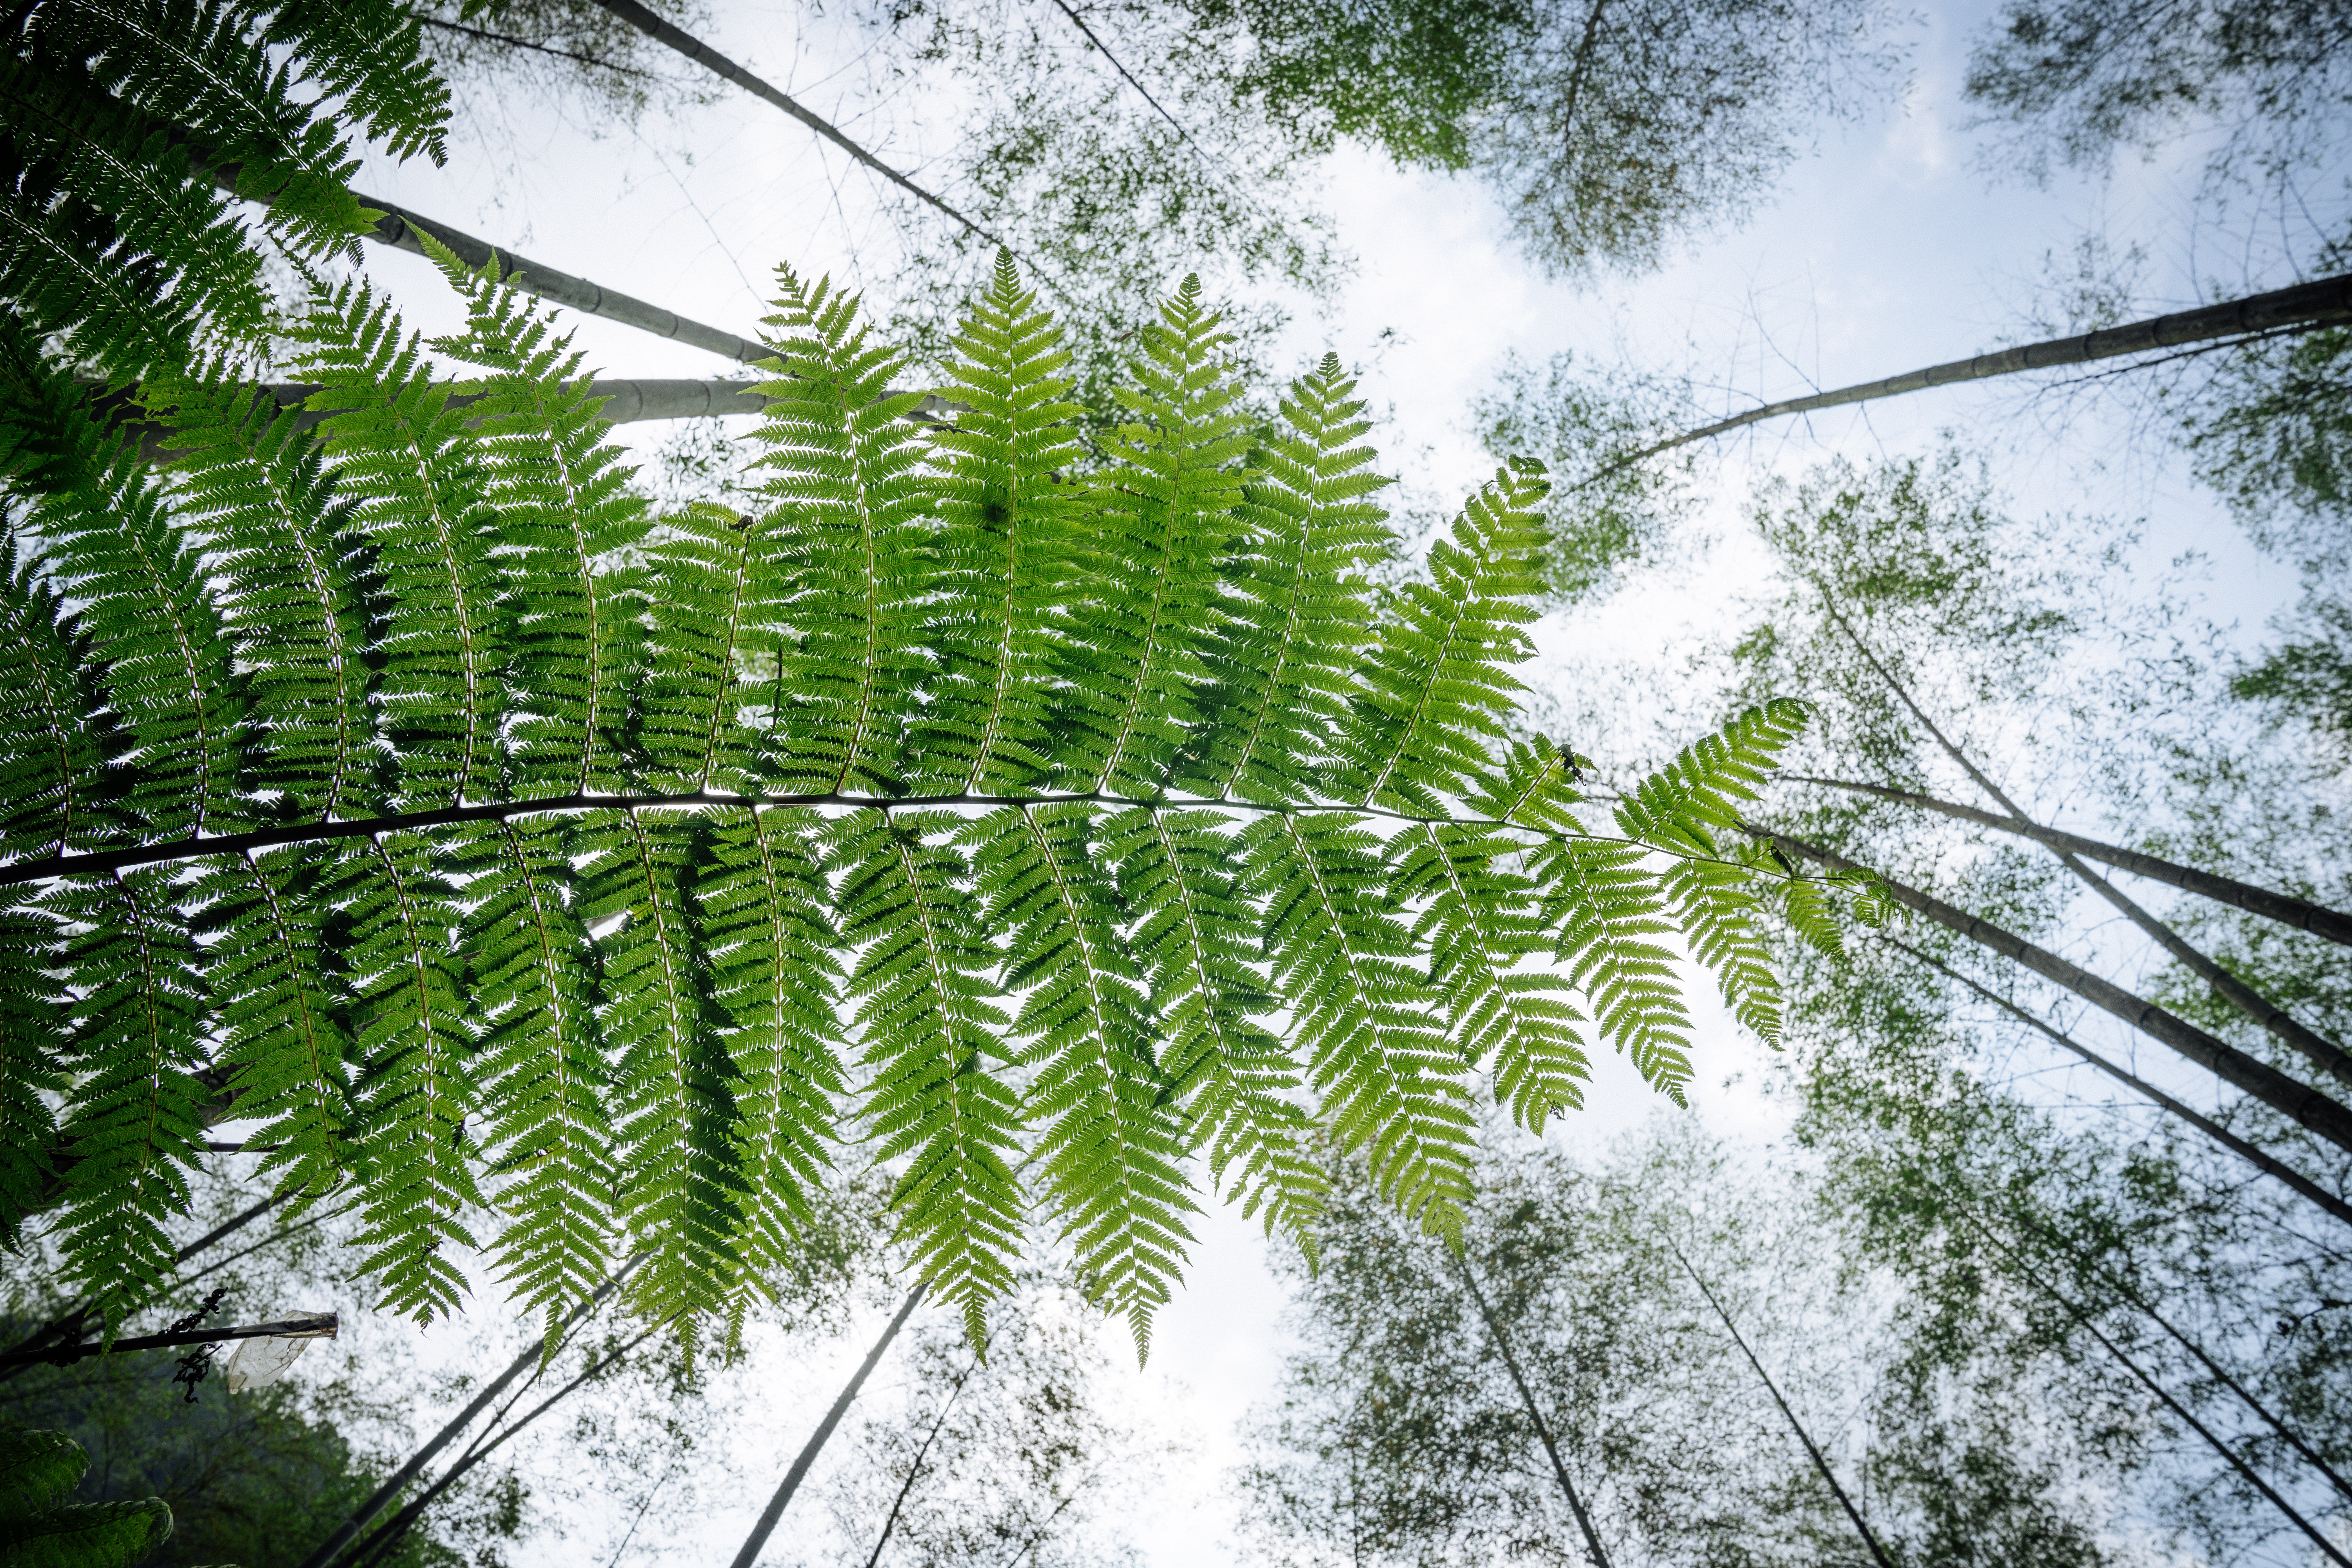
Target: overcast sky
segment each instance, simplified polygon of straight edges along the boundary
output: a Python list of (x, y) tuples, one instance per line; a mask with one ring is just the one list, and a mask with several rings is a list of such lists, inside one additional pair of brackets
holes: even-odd
[[(2099, 231), (2148, 248), (2152, 289), (2184, 305), (2206, 285), (2270, 284), (2260, 252), (2189, 222), (2194, 149), (2099, 180), (2063, 179), (2043, 191), (1983, 172), (1957, 94), (1963, 55), (1986, 7), (1931, 7), (1909, 27), (1915, 80), (1901, 102), (1848, 126), (1832, 126), (1751, 223), (1692, 248), (1655, 276), (1575, 290), (1545, 283), (1505, 240), (1491, 200), (1471, 181), (1399, 174), (1371, 155), (1343, 152), (1330, 166), (1328, 199), (1362, 269), (1330, 319), (1301, 321), (1291, 346), (1301, 362), (1328, 346), (1363, 364), (1417, 483), (1453, 491), (1474, 486), (1488, 464), (1463, 429), (1463, 414), (1507, 352), (1615, 354), (1711, 378), (1726, 405), (1885, 375), (2020, 338), (2048, 256)], [(499, 132), (491, 142), (457, 138), (448, 167), (370, 167), (361, 186), (559, 267), (743, 333), (756, 324), (760, 289), (777, 260), (856, 282), (866, 183), (792, 121), (740, 94), (677, 118), (596, 137), (535, 102), (473, 106)], [(1727, 598), (1756, 561), (1737, 528), (1739, 501), (1765, 472), (1794, 473), (1834, 452), (1863, 458), (1927, 451), (1943, 433), (1990, 448), (2021, 510), (2095, 510), (2146, 517), (2149, 562), (2200, 549), (2211, 557), (2215, 612), (2252, 631), (2294, 592), (2289, 574), (2260, 560), (2159, 447), (2126, 447), (2112, 416), (2094, 406), (2063, 426), (2039, 418), (2013, 385), (1946, 391), (1763, 430), (1710, 459), (1710, 524), (1722, 539), (1688, 582), (1649, 585), (1543, 630), (1546, 679), (1570, 683), (1587, 658), (1652, 654), (1660, 661), (1720, 628)], [(1164, 1566), (1226, 1562), (1220, 1476), (1234, 1457), (1234, 1423), (1273, 1384), (1281, 1352), (1276, 1290), (1252, 1226), (1219, 1214), (1205, 1219), (1189, 1288), (1160, 1322), (1152, 1362), (1127, 1394), (1192, 1447), (1190, 1458), (1138, 1475), (1125, 1494), (1150, 1562)], [(744, 1408), (729, 1436), (747, 1484), (709, 1496), (693, 1518), (632, 1541), (627, 1562), (725, 1562), (857, 1346), (807, 1360), (761, 1353), (719, 1376)], [(714, 41), (830, 110), (824, 36), (800, 33), (784, 6), (722, 2)], [(1774, 1120), (1740, 1075), (1762, 1050), (1716, 1017), (1698, 1047), (1697, 1113), (1719, 1128), (1766, 1140)], [(709, 376), (723, 371), (706, 354), (589, 321), (578, 331), (602, 374)], [(1655, 1113), (1656, 1103), (1622, 1063), (1601, 1060), (1589, 1109), (1558, 1136), (1593, 1145)], [(446, 324), (446, 296), (421, 260), (374, 251), (369, 265), (421, 326)], [(618, 1522), (583, 1516), (566, 1539), (530, 1550), (532, 1563), (605, 1563)], [(456, 1354), (464, 1328), (435, 1331), (433, 1355)], [(1577, 737), (1580, 749), (1601, 753), (1610, 737)]]

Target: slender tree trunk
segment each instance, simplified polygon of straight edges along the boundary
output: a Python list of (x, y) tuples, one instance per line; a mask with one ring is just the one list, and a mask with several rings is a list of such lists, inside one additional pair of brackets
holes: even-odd
[[(609, 1355), (592, 1361), (578, 1375), (512, 1424), (477, 1437), (452, 1465), (428, 1488), (352, 1550), (352, 1559), (356, 1568), (367, 1568), (386, 1559), (410, 1531), (425, 1511), (448, 1488), (553, 1406), (676, 1321), (675, 1315), (652, 1325)], [(493, 1426), (504, 1421), (505, 1413), (520, 1396), (520, 1391), (493, 1420)]]
[(2254, 1471), (2247, 1462), (2185, 1407), (2096, 1326), (2090, 1317), (2042, 1275), (2025, 1265), (1979, 1222), (1960, 1210), (1962, 1217), (2042, 1292), (2058, 1304), (2114, 1358), (2260, 1493), (2285, 1518), (2312, 1540), (2327, 1557), (2343, 1568), (2352, 1568), (2352, 1561)]
[(1558, 1481), (1597, 1568), (1612, 1568), (1591, 1521), (1569, 1476), (1553, 1435), (1540, 1411), (1502, 1327), (1481, 1292), (1466, 1256), (1455, 1260), (1466, 1288), (1505, 1364), (1530, 1421), (1550, 1461)]
[(915, 1456), (905, 1481), (898, 1492), (865, 1567), (876, 1568), (901, 1515), (904, 1505), (924, 1468), (928, 1455), (936, 1441), (963, 1387), (976, 1370), (977, 1366), (968, 1369), (957, 1380)]
[(1883, 932), (1880, 939), (1976, 993), (2077, 1056), (2082, 1060), (2128, 1087), (2345, 1223), (2352, 1226), (2352, 1205), (2160, 1089), (2117, 1067), (2034, 1015), (1928, 954)]
[(2108, 865), (2132, 875), (2175, 887), (2343, 944), (2352, 946), (2352, 915), (2267, 889), (2121, 847), (1916, 793), (1862, 782), (1793, 773), (1780, 775), (1786, 779), (1910, 805), (1999, 831), (2029, 837), (2053, 847)]
[(1832, 868), (1868, 874), (1897, 902), (2061, 985), (2158, 1040), (2347, 1152), (2352, 1152), (2352, 1109), (2220, 1040), (2159, 1007), (1987, 921), (1979, 919), (1910, 887), (1878, 875), (1831, 850), (1769, 830), (1751, 829), (1787, 854), (1810, 858)]
[(1009, 251), (1010, 247), (950, 205), (884, 163), (835, 126), (760, 77), (658, 16), (635, 0), (593, 0), (610, 14), (747, 91), (778, 108), (839, 147), (861, 163), (957, 222), (966, 230)]
[(1772, 403), (1676, 435), (1617, 458), (1570, 488), (1581, 489), (1659, 454), (1776, 417), (1865, 402), (1953, 384), (2193, 344), (2312, 331), (2352, 321), (2352, 276), (2337, 276), (2197, 310), (2156, 317), (2063, 339), (2049, 340), (1831, 391)]
[(2296, 1454), (2324, 1477), (2341, 1497), (2352, 1501), (2352, 1485), (2295, 1432), (2209, 1355), (2201, 1346), (2164, 1317), (2111, 1268), (2087, 1257), (2070, 1241), (2037, 1221), (2024, 1220), (2024, 1224), (2071, 1257), (2079, 1267), (2095, 1269), (2105, 1284), (2197, 1360), (2208, 1372), (2276, 1433)]
[(515, 1359), (505, 1371), (418, 1450), (304, 1559), (299, 1568), (323, 1568), (342, 1553), (365, 1526), (418, 1476), (428, 1462), (457, 1437), (515, 1381), (540, 1363), (551, 1339), (559, 1338), (617, 1289), (635, 1263), (625, 1264), (585, 1300), (578, 1303), (558, 1328), (548, 1331)]
[(752, 1568), (779, 1520), (817, 1457), (893, 1340), (925, 1296), (928, 1281), (916, 1284), (794, 1461), (756, 1522), (732, 1563), (732, 1568)]
[(1816, 1470), (1830, 1488), (1880, 1568), (1894, 1568), (1890, 1559), (1828, 1464), (1824, 1457), (1738, 1330), (1729, 1314), (1680, 1250), (1670, 1239), (1666, 1247), (1703, 1295), (1753, 1369), (1809, 1456)]
[[(2352, 1085), (2352, 1055), (2300, 1024), (2193, 946), (2068, 850), (2043, 843), (2077, 879), (2099, 894), (2174, 958), (2207, 982), (2226, 1001), (2341, 1082)], [(1875, 672), (1951, 759), (2020, 826), (2032, 826), (2025, 813), (1927, 714), (1845, 618), (1825, 587), (1819, 584), (1828, 612)]]

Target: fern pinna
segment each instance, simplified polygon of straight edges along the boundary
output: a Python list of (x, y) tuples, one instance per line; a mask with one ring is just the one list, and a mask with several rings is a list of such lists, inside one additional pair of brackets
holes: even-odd
[[(1183, 1265), (1200, 1164), (1212, 1189), (1303, 1234), (1318, 1215), (1317, 1136), (1364, 1150), (1391, 1196), (1444, 1232), (1466, 1201), (1481, 1079), (1531, 1128), (1580, 1102), (1590, 1048), (1612, 1045), (1676, 1099), (1689, 1075), (1678, 953), (1714, 966), (1739, 1016), (1769, 1035), (1778, 1014), (1756, 927), (1768, 900), (1823, 928), (1832, 905), (1746, 847), (1731, 811), (1802, 719), (1790, 703), (1743, 715), (1590, 824), (1578, 759), (1513, 731), (1538, 575), (1540, 470), (1512, 466), (1473, 496), (1418, 580), (1380, 590), (1366, 574), (1388, 545), (1362, 405), (1335, 358), (1297, 381), (1261, 426), (1223, 367), (1218, 317), (1190, 279), (1142, 334), (1135, 392), (1098, 457), (1078, 445), (1055, 328), (1005, 259), (971, 310), (944, 392), (962, 412), (935, 430), (902, 420), (904, 363), (833, 287), (781, 273), (758, 489), (749, 509), (652, 512), (600, 434), (577, 354), (506, 286), (444, 263), (468, 311), (464, 331), (422, 343), (363, 286), (322, 287), (293, 329), (326, 417), (313, 441), (225, 370), (150, 376), (143, 395), (178, 456), (158, 472), (92, 426), (71, 433), (90, 461), (18, 470), (9, 502), (5, 700), (9, 1121), (42, 1155), (1, 1167), (14, 1215), (53, 1207), (81, 1280), (120, 1311), (169, 1274), (168, 1221), (221, 1121), (248, 1125), (264, 1170), (309, 1201), (350, 1193), (386, 1301), (423, 1319), (457, 1303), (463, 1249), (483, 1247), (518, 1298), (560, 1310), (632, 1256), (639, 1308), (719, 1324), (788, 1257), (837, 1142), (863, 1137), (898, 1177), (898, 1220), (913, 1265), (978, 1325), (1041, 1218), (1141, 1341)], [(462, 413), (435, 360), (475, 367)]]

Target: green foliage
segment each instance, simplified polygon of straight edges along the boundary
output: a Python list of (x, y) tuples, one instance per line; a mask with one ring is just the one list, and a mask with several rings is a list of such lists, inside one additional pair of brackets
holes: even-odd
[(1798, 147), (1801, 115), (1846, 112), (1890, 61), (1866, 5), (1797, 5), (1776, 0), (1716, 0), (1672, 6), (1643, 0), (1359, 0), (1339, 6), (1286, 0), (1189, 0), (1185, 8), (1220, 37), (1224, 71), (1297, 142), (1321, 151), (1343, 136), (1380, 148), (1402, 164), (1471, 171), (1494, 188), (1511, 226), (1538, 266), (1563, 277), (1657, 265), (1681, 237), (1737, 217), (1759, 199)]
[(1560, 602), (1572, 603), (1603, 594), (1629, 570), (1666, 552), (1675, 528), (1691, 510), (1695, 454), (1690, 448), (1633, 460), (1635, 455), (1701, 422), (1688, 386), (1618, 367), (1583, 365), (1566, 353), (1539, 366), (1508, 355), (1491, 391), (1478, 398), (1473, 413), (1483, 445), (1494, 456), (1534, 453), (1559, 475), (1545, 508), (1548, 535), (1541, 566), (1547, 585)]
[(173, 1531), (173, 1515), (162, 1499), (104, 1503), (76, 1503), (69, 1500), (89, 1463), (82, 1447), (63, 1432), (12, 1430), (0, 1434), (0, 1563), (10, 1568), (130, 1568), (151, 1555)]
[[(311, 0), (67, 0), (19, 8), (0, 38), (0, 100), (8, 106), (0, 153), (0, 296), (34, 336), (56, 336), (71, 360), (113, 380), (182, 369), (199, 348), (257, 351), (271, 322), (264, 258), (272, 252), (299, 270), (349, 242), (363, 214), (342, 183), (356, 166), (344, 126), (348, 116), (400, 158), (422, 151), (439, 160), (447, 95), (416, 56), (417, 24), (390, 0), (325, 4)], [(258, 221), (236, 216), (215, 173), (268, 206)]]
[(2262, 174), (2277, 179), (2305, 160), (2323, 167), (2346, 101), (2339, 57), (2352, 32), (2352, 10), (2337, 0), (2211, 0), (2208, 3), (2115, 7), (2086, 0), (2012, 0), (1980, 37), (1969, 61), (1966, 94), (1990, 116), (2008, 120), (2012, 151), (2035, 173), (2045, 171), (2053, 155), (2072, 165), (2098, 167), (2125, 147), (2152, 151), (2200, 121), (2231, 125), (2231, 154), (2245, 150)]
[[(632, 1255), (638, 1310), (725, 1322), (793, 1247), (837, 1137), (867, 1136), (897, 1180), (897, 1228), (917, 1268), (979, 1333), (1039, 1211), (1067, 1237), (1084, 1287), (1146, 1337), (1188, 1246), (1192, 1156), (1270, 1225), (1310, 1226), (1322, 1188), (1303, 1141), (1320, 1119), (1426, 1226), (1450, 1230), (1468, 1196), (1473, 1073), (1487, 1068), (1527, 1124), (1579, 1104), (1591, 1026), (1670, 1094), (1688, 1079), (1677, 935), (1768, 1031), (1774, 992), (1746, 933), (1756, 889), (1790, 879), (1726, 829), (1801, 716), (1790, 703), (1747, 713), (1631, 795), (1613, 836), (1586, 825), (1572, 758), (1507, 740), (1528, 641), (1546, 480), (1532, 462), (1499, 470), (1430, 552), (1428, 577), (1376, 594), (1362, 570), (1385, 543), (1355, 389), (1330, 361), (1290, 388), (1278, 430), (1248, 431), (1218, 315), (1189, 279), (1140, 339), (1132, 395), (1098, 469), (1080, 467), (1055, 328), (1004, 261), (958, 339), (954, 426), (927, 437), (883, 391), (901, 365), (834, 288), (782, 274), (761, 488), (742, 514), (700, 504), (656, 517), (601, 442), (573, 351), (496, 278), (467, 276), (443, 255), (467, 325), (428, 346), (362, 283), (320, 286), (293, 326), (323, 419), (313, 445), (217, 371), (160, 381), (152, 398), (186, 458), (159, 476), (66, 403), (49, 447), (103, 458), (27, 471), (12, 523), (14, 605), (47, 698), (9, 710), (44, 759), (9, 804), (15, 910), (74, 998), (70, 1032), (37, 1037), (11, 1083), (70, 1083), (54, 1139), (71, 1268), (113, 1315), (154, 1291), (207, 1126), (226, 1113), (258, 1122), (264, 1171), (310, 1201), (347, 1191), (385, 1304), (424, 1320), (457, 1307), (460, 1250), (486, 1247), (512, 1292), (558, 1310)], [(432, 355), (481, 367), (478, 400), (459, 405)]]

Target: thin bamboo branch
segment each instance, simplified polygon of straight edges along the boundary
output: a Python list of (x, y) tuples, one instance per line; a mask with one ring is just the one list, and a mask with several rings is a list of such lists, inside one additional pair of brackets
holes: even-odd
[[(420, 256), (427, 255), (421, 237), (428, 234), (470, 268), (479, 270), (495, 257), (502, 271), (522, 291), (588, 314), (628, 325), (659, 337), (684, 342), (747, 365), (772, 358), (774, 351), (760, 342), (678, 314), (589, 279), (541, 264), (394, 203), (353, 190), (350, 193), (361, 206), (379, 215), (358, 237)], [(241, 189), (242, 163), (217, 158), (195, 132), (176, 127), (170, 134), (190, 155), (192, 168), (230, 194), (268, 205), (277, 194)]]
[(653, 13), (635, 0), (593, 0), (607, 12), (730, 82), (779, 109), (848, 153), (856, 160), (950, 218), (969, 231), (1010, 251), (1011, 247), (982, 226), (883, 162), (829, 122), (761, 78)]
[(1834, 852), (1784, 834), (1749, 827), (1785, 854), (1811, 858), (1834, 870), (1850, 870), (1870, 876), (1895, 901), (2026, 967), (2118, 1017), (2347, 1152), (2352, 1152), (2352, 1110), (2318, 1089), (2303, 1083), (2211, 1036), (2163, 1009), (1998, 926), (1899, 882), (1885, 878)]
[(2014, 347), (1827, 392), (1774, 402), (1682, 433), (1622, 456), (1568, 488), (1585, 488), (1664, 452), (1768, 420), (1985, 378), (2091, 362), (2210, 340), (2273, 335), (2284, 330), (2311, 331), (2352, 321), (2352, 275), (2333, 277), (2196, 310), (2172, 313), (2074, 336)]
[(2035, 1015), (1922, 951), (1882, 931), (1880, 939), (1965, 986), (2074, 1054), (2083, 1061), (2136, 1091), (2347, 1225), (2352, 1225), (2352, 1205), (2171, 1096), (2096, 1054)]
[(2009, 1258), (2032, 1284), (2065, 1310), (2070, 1316), (2173, 1414), (2194, 1431), (2269, 1502), (2315, 1543), (2325, 1554), (2343, 1568), (2352, 1568), (2352, 1561), (2264, 1480), (2239, 1454), (2195, 1417), (2168, 1392), (2099, 1329), (2087, 1314), (2049, 1282), (2046, 1277), (2024, 1266), (2002, 1242), (1964, 1209), (1956, 1211), (1998, 1251)]
[(1816, 1470), (1830, 1488), (1880, 1568), (1893, 1568), (1892, 1563), (1857, 1508), (1827, 1463), (1826, 1459), (1777, 1387), (1720, 1301), (1670, 1238), (1666, 1247), (1704, 1296), (1747, 1359), (1809, 1456)]
[[(0, 1373), (0, 1383), (14, 1377), (43, 1358), (33, 1353), (67, 1340), (78, 1340), (86, 1327), (94, 1303), (85, 1298), (12, 1347), (0, 1362), (9, 1369)], [(173, 1256), (174, 1268), (239, 1230), (294, 1196), (292, 1188), (255, 1204), (180, 1249)]]
[(324, 1313), (262, 1323), (188, 1330), (37, 1350), (20, 1350), (0, 1357), (0, 1366), (44, 1362), (62, 1365), (98, 1355), (252, 1338), (310, 1335), (334, 1336), (340, 1325), (336, 1313)]
[(1914, 805), (1957, 819), (2031, 839), (2144, 879), (2175, 887), (2346, 945), (2352, 945), (2352, 915), (2259, 887), (2116, 846), (1926, 795), (1868, 783), (1786, 773), (1784, 779)]
[[(2352, 1084), (2352, 1054), (2314, 1032), (2251, 988), (2068, 851), (2044, 843), (2045, 847), (2081, 881), (2095, 891), (2171, 956), (2206, 982), (2216, 994), (2319, 1068), (2344, 1083)], [(1927, 732), (1969, 777), (2019, 824), (2031, 821), (2021, 808), (1939, 728), (1848, 622), (1825, 585), (1817, 584), (1829, 614), (1869, 665)]]
[(2318, 1471), (2341, 1497), (2352, 1501), (2352, 1485), (2293, 1429), (2250, 1392), (2196, 1342), (2165, 1318), (2111, 1268), (2085, 1256), (2063, 1236), (2029, 1218), (2021, 1222), (2065, 1251), (2080, 1265), (2095, 1269), (2109, 1287), (2182, 1347), (2217, 1380), (2267, 1425), (2310, 1466)]
[[(645, 1329), (637, 1336), (601, 1359), (593, 1359), (571, 1381), (511, 1424), (478, 1436), (441, 1477), (353, 1550), (356, 1568), (366, 1568), (383, 1560), (413, 1528), (424, 1512), (446, 1489), (551, 1408), (674, 1321), (676, 1313)], [(492, 1424), (503, 1423), (505, 1413), (503, 1408)], [(520, 1391), (506, 1408), (509, 1410), (520, 1395)]]
[(304, 1559), (299, 1568), (323, 1568), (341, 1555), (359, 1534), (431, 1461), (524, 1373), (543, 1363), (543, 1353), (551, 1339), (558, 1339), (617, 1289), (636, 1264), (633, 1258), (572, 1309), (562, 1323), (542, 1334), (540, 1339), (516, 1357), (506, 1370), (410, 1458)]
[(962, 1390), (978, 1368), (976, 1363), (958, 1377), (913, 1458), (907, 1477), (895, 1497), (891, 1510), (886, 1518), (864, 1568), (876, 1568), (903, 1511), (904, 1505), (926, 1467), (929, 1453), (935, 1443)]
[(1180, 139), (1203, 157), (1207, 156), (1181, 124), (1118, 59), (1068, 0), (1054, 0), (1054, 4), (1063, 12), (1094, 48), (1101, 54), (1113, 68), (1176, 133)]
[(793, 1462), (734, 1558), (731, 1568), (752, 1568), (775, 1526), (816, 1458), (894, 1339), (926, 1294), (928, 1281), (920, 1281), (911, 1289), (898, 1310)]
[(1474, 1272), (1466, 1258), (1455, 1258), (1455, 1262), (1473, 1300), (1504, 1363), (1531, 1423), (1555, 1472), (1555, 1476), (1597, 1568), (1612, 1568), (1590, 1516), (1570, 1480), (1549, 1423), (1545, 1420), (1500, 1323), (1495, 1317), (1476, 1282)]

